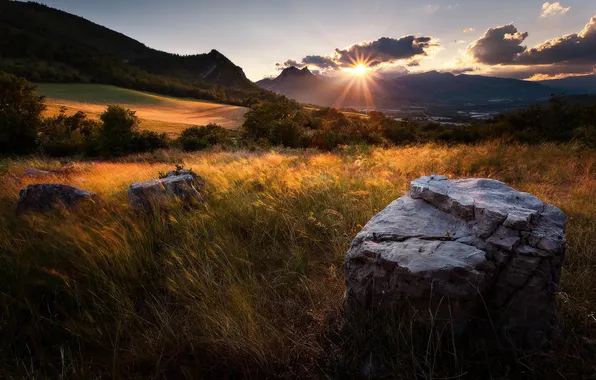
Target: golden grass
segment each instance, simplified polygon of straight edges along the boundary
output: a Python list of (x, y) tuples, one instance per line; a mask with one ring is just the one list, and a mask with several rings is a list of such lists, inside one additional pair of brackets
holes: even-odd
[(82, 111), (88, 114), (90, 118), (97, 119), (108, 105), (116, 104), (136, 111), (137, 115), (141, 120), (140, 128), (160, 133), (164, 132), (176, 138), (186, 127), (214, 123), (229, 129), (238, 129), (243, 123), (245, 114), (248, 108), (202, 101), (175, 98), (119, 88), (113, 86), (82, 84), (39, 84), (39, 93), (47, 96), (46, 102), (48, 107), (44, 114), (46, 116), (54, 116), (58, 114), (61, 107), (66, 107), (69, 114)]
[[(61, 163), (37, 158), (0, 162), (0, 250), (7, 252), (0, 259), (2, 369), (9, 377), (28, 373), (35, 377), (60, 375), (67, 378), (190, 378), (235, 376), (248, 377), (319, 378), (355, 376), (362, 365), (361, 357), (346, 348), (361, 346), (352, 338), (333, 333), (343, 296), (342, 262), (351, 240), (366, 221), (394, 199), (406, 193), (411, 179), (432, 173), (458, 177), (488, 177), (502, 180), (519, 190), (528, 191), (563, 209), (568, 214), (568, 263), (563, 273), (561, 305), (566, 321), (566, 342), (558, 351), (541, 357), (476, 356), (468, 361), (463, 357), (428, 367), (421, 366), (422, 357), (390, 357), (395, 378), (444, 378), (473, 373), (502, 379), (524, 373), (534, 378), (572, 378), (596, 372), (592, 354), (596, 338), (596, 247), (596, 152), (568, 145), (512, 146), (490, 143), (477, 146), (425, 146), (332, 153), (290, 150), (259, 152), (209, 152), (190, 155), (172, 151), (125, 158), (119, 162), (78, 162), (68, 171), (54, 179), (22, 179), (25, 167), (56, 170)], [(205, 209), (186, 211), (174, 205), (166, 212), (150, 215), (137, 215), (128, 208), (126, 191), (131, 182), (152, 178), (172, 167), (174, 162), (184, 163), (207, 180)], [(15, 218), (13, 209), (19, 190), (30, 183), (48, 181), (74, 185), (97, 192), (105, 202), (97, 212), (88, 215), (54, 214)], [(392, 336), (388, 331), (376, 331), (383, 336)]]

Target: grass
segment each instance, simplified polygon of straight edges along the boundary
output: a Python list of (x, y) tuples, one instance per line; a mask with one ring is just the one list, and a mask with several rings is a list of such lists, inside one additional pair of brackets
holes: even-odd
[(54, 116), (59, 112), (61, 107), (65, 107), (69, 110), (68, 114), (80, 111), (86, 112), (91, 118), (97, 119), (108, 105), (117, 104), (136, 111), (141, 121), (141, 129), (151, 130), (159, 133), (164, 132), (176, 138), (184, 129), (194, 125), (205, 125), (211, 123), (215, 123), (229, 129), (236, 129), (242, 125), (247, 108), (202, 101), (175, 98), (106, 85), (90, 84), (56, 84), (42, 83), (37, 85), (39, 93), (47, 97), (46, 102), (48, 106), (44, 116)]
[[(61, 213), (15, 217), (14, 207), (20, 188), (43, 179), (22, 178), (24, 168), (59, 169), (62, 163), (39, 158), (0, 161), (0, 274), (0, 378), (130, 379), (135, 378), (359, 378), (372, 363), (391, 374), (389, 378), (413, 379), (480, 378), (579, 379), (596, 375), (596, 166), (596, 152), (567, 145), (522, 146), (488, 143), (476, 146), (422, 146), (386, 149), (348, 149), (336, 153), (290, 150), (259, 152), (208, 152), (191, 155), (168, 150), (151, 155), (127, 157), (118, 162), (78, 162), (52, 180), (96, 191), (105, 202), (93, 214)], [(411, 179), (434, 172), (454, 177), (494, 177), (562, 208), (568, 214), (568, 262), (563, 274), (560, 307), (565, 319), (565, 343), (551, 353), (533, 355), (472, 345), (456, 353), (418, 330), (412, 319), (344, 321), (341, 310), (343, 293), (342, 262), (351, 241), (364, 223), (394, 199), (406, 193)], [(154, 215), (137, 215), (127, 207), (127, 186), (132, 182), (157, 177), (158, 172), (173, 168), (173, 163), (182, 163), (207, 179), (205, 208), (191, 211), (173, 205)]]

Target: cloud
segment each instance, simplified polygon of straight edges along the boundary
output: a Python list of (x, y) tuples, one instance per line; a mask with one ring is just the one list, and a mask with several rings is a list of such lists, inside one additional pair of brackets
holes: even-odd
[(275, 66), (279, 69), (283, 69), (291, 66), (295, 66), (300, 68), (305, 66), (295, 60), (290, 59), (282, 63), (276, 63)]
[(465, 33), (469, 33), (475, 31), (475, 28), (466, 28), (462, 31)]
[(596, 64), (596, 16), (594, 16), (581, 32), (568, 35), (549, 40), (530, 49), (526, 50), (520, 54), (516, 61), (523, 64), (551, 64), (555, 63), (578, 64)]
[(479, 39), (468, 46), (466, 53), (468, 60), (462, 59), (456, 65), (468, 65), (472, 62), (479, 64), (482, 72), (491, 75), (521, 78), (534, 78), (557, 77), (564, 75), (572, 75), (591, 74), (595, 73), (596, 61), (596, 16), (594, 16), (580, 32), (561, 36), (544, 42), (530, 48), (522, 45), (529, 34), (519, 32), (514, 25), (508, 25), (491, 28)]
[(398, 39), (383, 37), (375, 41), (355, 44), (345, 49), (336, 49), (334, 59), (341, 67), (351, 67), (356, 62), (364, 61), (369, 66), (376, 66), (382, 63), (392, 63), (399, 60), (408, 59), (427, 55), (426, 50), (433, 47), (438, 47), (437, 43), (433, 41), (432, 37), (417, 37), (412, 35), (408, 35)]
[(545, 79), (546, 78), (558, 78), (570, 76), (592, 74), (596, 74), (596, 68), (592, 65), (568, 65), (555, 64), (551, 65), (545, 65), (525, 66), (521, 65), (497, 66), (488, 67), (482, 70), (483, 74), (494, 76), (520, 79), (537, 78)]
[(337, 64), (336, 64), (331, 57), (326, 57), (318, 55), (309, 55), (302, 59), (302, 63), (305, 65), (313, 65), (318, 67), (322, 69), (333, 69), (337, 68)]
[(528, 37), (528, 33), (520, 33), (513, 24), (511, 24), (488, 29), (482, 37), (468, 46), (467, 53), (475, 62), (489, 65), (504, 64), (512, 63), (519, 53), (525, 52), (526, 48), (520, 44)]
[(282, 70), (288, 67), (293, 66), (300, 68), (307, 66), (313, 66), (325, 71), (330, 71), (342, 68), (352, 67), (359, 63), (363, 63), (370, 67), (374, 67), (384, 64), (392, 64), (402, 60), (408, 61), (407, 65), (414, 65), (421, 58), (428, 55), (427, 51), (439, 47), (438, 43), (431, 37), (424, 37), (409, 35), (397, 39), (387, 37), (383, 37), (373, 41), (361, 42), (342, 49), (337, 48), (332, 56), (308, 55), (300, 60), (289, 59), (282, 63), (276, 63), (276, 68)]
[(315, 66), (323, 70), (334, 69), (338, 67), (337, 63), (330, 57), (323, 56), (317, 55), (308, 55), (299, 61), (292, 59), (290, 59), (282, 63), (276, 63), (276, 67), (280, 70), (293, 66), (298, 68), (302, 68), (310, 65)]
[(478, 68), (470, 67), (466, 67), (462, 68), (446, 70), (445, 72), (449, 72), (455, 75), (463, 74), (466, 73), (471, 72), (478, 71)]
[(428, 13), (432, 14), (436, 13), (441, 10), (446, 11), (451, 11), (460, 8), (460, 5), (456, 3), (457, 4), (451, 4), (444, 6), (442, 6), (438, 4), (428, 4), (424, 7), (424, 11)]
[(538, 73), (526, 79), (532, 81), (539, 81), (550, 80), (566, 78), (571, 77), (576, 77), (580, 76), (591, 75), (589, 74), (582, 73), (578, 74), (570, 74), (566, 73), (551, 75)]
[(563, 15), (569, 12), (570, 8), (570, 7), (565, 8), (558, 2), (551, 3), (549, 2), (545, 2), (542, 7), (542, 12), (540, 17), (545, 18), (554, 16), (559, 15)]

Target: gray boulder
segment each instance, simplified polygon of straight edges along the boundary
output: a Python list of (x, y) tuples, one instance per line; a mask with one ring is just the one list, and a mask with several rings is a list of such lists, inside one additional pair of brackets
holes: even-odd
[(21, 213), (29, 211), (47, 211), (62, 206), (72, 210), (79, 207), (83, 204), (95, 204), (99, 203), (99, 198), (95, 193), (71, 186), (60, 184), (43, 183), (30, 185), (20, 191), (20, 196), (17, 205), (17, 212)]
[(179, 199), (186, 205), (196, 205), (204, 202), (204, 198), (198, 190), (204, 187), (205, 181), (199, 176), (191, 172), (187, 173), (177, 174), (173, 171), (168, 173), (165, 178), (150, 180), (131, 184), (128, 192), (131, 206), (137, 208), (150, 209), (155, 202), (159, 202), (164, 200)]
[(345, 260), (344, 268), (347, 291), (347, 311), (356, 306), (379, 311), (390, 305), (413, 308), (437, 325), (450, 326), (456, 335), (464, 335), (471, 327), (470, 321), (486, 321), (488, 329), (520, 346), (532, 348), (542, 347), (558, 339), (561, 321), (554, 300), (565, 255), (565, 238), (566, 216), (562, 211), (530, 194), (517, 191), (499, 181), (487, 179), (448, 180), (445, 176), (428, 176), (412, 181), (409, 194), (396, 200), (369, 221), (354, 240)]
[(199, 191), (201, 191), (205, 186), (205, 180), (197, 174), (191, 169), (181, 169), (179, 170), (171, 170), (166, 173), (166, 178), (169, 177), (173, 177), (181, 175), (190, 175), (193, 177), (194, 181), (194, 187)]

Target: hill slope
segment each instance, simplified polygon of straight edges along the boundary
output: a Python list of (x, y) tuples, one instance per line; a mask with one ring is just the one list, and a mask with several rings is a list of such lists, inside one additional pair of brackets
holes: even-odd
[(539, 83), (546, 85), (560, 92), (564, 92), (570, 94), (596, 94), (596, 75), (588, 75), (586, 76), (571, 77), (565, 78), (552, 80), (548, 80), (540, 81)]
[(229, 97), (245, 98), (248, 92), (259, 92), (258, 87), (248, 80), (242, 70), (223, 55), (215, 50), (205, 54), (182, 56), (154, 50), (131, 38), (77, 16), (36, 3), (2, 0), (0, 7), (0, 70), (8, 71), (35, 81), (66, 82), (90, 82), (110, 84), (180, 96), (190, 96), (206, 99), (227, 101)]
[(89, 84), (65, 84), (43, 83), (38, 85), (38, 92), (46, 97), (46, 103), (48, 107), (45, 113), (46, 116), (53, 116), (60, 112), (61, 107), (67, 107), (67, 115), (81, 110), (96, 120), (109, 104), (118, 104), (135, 111), (141, 120), (141, 129), (154, 131), (160, 133), (164, 132), (173, 137), (177, 136), (186, 128), (196, 125), (203, 125), (214, 123), (229, 129), (236, 129), (241, 126), (248, 108), (202, 101), (169, 97), (107, 85)]

